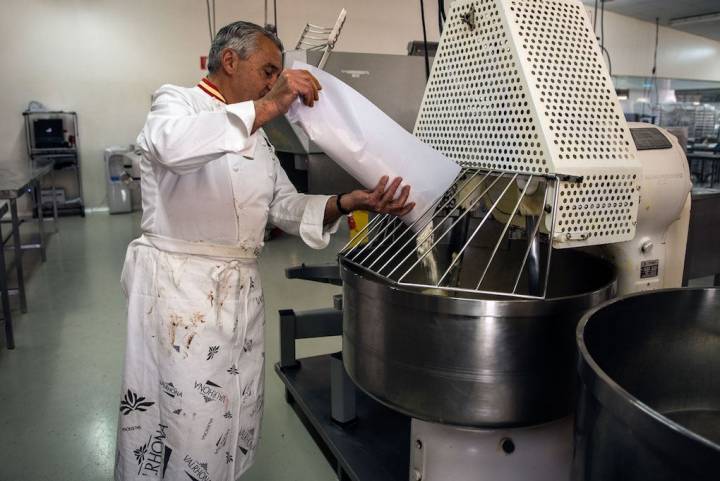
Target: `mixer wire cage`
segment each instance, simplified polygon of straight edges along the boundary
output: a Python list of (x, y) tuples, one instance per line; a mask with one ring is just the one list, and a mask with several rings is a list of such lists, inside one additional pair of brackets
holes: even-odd
[(444, 195), (411, 224), (404, 223), (400, 218), (387, 214), (377, 215), (342, 248), (340, 258), (391, 284), (446, 296), (456, 295), (505, 296), (517, 298), (542, 299), (546, 297), (552, 250), (552, 243), (549, 234), (554, 226), (558, 179), (552, 175), (540, 175), (465, 167)]

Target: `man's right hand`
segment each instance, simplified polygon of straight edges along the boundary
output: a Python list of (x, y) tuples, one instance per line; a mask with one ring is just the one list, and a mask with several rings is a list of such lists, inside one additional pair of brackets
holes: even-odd
[(315, 101), (319, 100), (319, 91), (322, 87), (317, 79), (306, 70), (298, 70), (286, 69), (281, 72), (271, 90), (263, 97), (255, 102), (256, 117), (253, 132), (277, 116), (285, 114), (298, 96), (306, 106), (312, 107)]

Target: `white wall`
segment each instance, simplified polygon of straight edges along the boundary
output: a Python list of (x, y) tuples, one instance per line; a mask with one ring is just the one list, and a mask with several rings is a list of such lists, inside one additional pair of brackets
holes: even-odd
[[(715, 81), (720, 81), (720, 42), (661, 26), (659, 34), (659, 44), (657, 62), (657, 77)], [(655, 41), (655, 24), (605, 11), (605, 46), (611, 55), (613, 75), (651, 76)], [(600, 14), (598, 10), (597, 32), (600, 36)], [(587, 8), (591, 21), (593, 9)]]
[[(54, 109), (76, 110), (79, 114), (81, 151), (86, 201), (89, 208), (105, 204), (102, 151), (106, 146), (133, 142), (144, 121), (152, 92), (163, 83), (193, 85), (204, 74), (199, 68), (199, 56), (208, 54), (209, 40), (204, 0), (4, 0), (0, 17), (0, 60), (4, 73), (0, 78), (0, 163), (14, 165), (26, 162), (22, 112), (30, 100), (37, 100)], [(341, 7), (348, 8), (348, 20), (336, 49), (347, 51), (405, 54), (407, 41), (422, 38), (418, 0), (278, 0), (278, 23), (281, 39), (292, 47), (306, 21), (324, 25), (332, 25)], [(658, 76), (720, 80), (720, 43), (667, 29), (662, 29)], [(606, 43), (613, 57), (614, 74), (622, 75), (650, 75), (654, 25), (606, 13)], [(264, 0), (216, 0), (218, 27), (238, 19), (263, 23)], [(429, 40), (437, 40), (436, 2), (425, 0)]]
[[(204, 74), (199, 67), (199, 57), (208, 53), (209, 39), (204, 0), (12, 0), (3, 2), (0, 18), (0, 60), (4, 72), (0, 78), (0, 165), (26, 163), (26, 147), (21, 113), (30, 100), (39, 100), (51, 109), (77, 110), (80, 124), (80, 142), (86, 203), (89, 208), (105, 204), (105, 192), (102, 150), (109, 145), (133, 143), (143, 124), (152, 92), (165, 82), (193, 86)], [(405, 54), (408, 40), (422, 38), (417, 0), (354, 0), (344, 1), (278, 0), (278, 22), (280, 37), (286, 45), (293, 46), (306, 21), (322, 25), (332, 25), (342, 7), (347, 8), (349, 15), (337, 50)], [(216, 0), (218, 28), (239, 18), (262, 24), (264, 13), (264, 0)], [(436, 9), (428, 4), (429, 40), (437, 40)]]

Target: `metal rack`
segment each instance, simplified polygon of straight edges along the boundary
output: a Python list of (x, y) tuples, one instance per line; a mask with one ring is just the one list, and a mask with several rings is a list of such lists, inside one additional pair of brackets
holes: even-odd
[[(377, 216), (342, 249), (341, 254), (345, 260), (390, 283), (420, 289), (430, 289), (436, 292), (493, 295), (538, 299), (546, 298), (552, 246), (547, 234), (555, 223), (555, 210), (557, 191), (557, 178), (553, 176), (525, 174), (475, 168), (465, 168), (445, 195), (417, 220), (409, 225), (390, 215)], [(521, 248), (525, 251), (516, 258), (522, 260), (509, 268), (504, 253)], [(366, 237), (368, 242), (357, 242)]]
[[(26, 145), (31, 168), (52, 164), (55, 171), (71, 171), (75, 189), (75, 195), (65, 197), (62, 201), (57, 203), (57, 210), (59, 215), (79, 215), (84, 216), (84, 202), (81, 173), (79, 147), (79, 135), (77, 113), (70, 111), (24, 111), (23, 115), (25, 123)], [(37, 131), (39, 126), (38, 121), (45, 122), (60, 121), (62, 126), (63, 132), (51, 142), (37, 137)], [(54, 205), (53, 198), (59, 190), (44, 186), (41, 189), (41, 200), (39, 204), (46, 214), (51, 214)]]

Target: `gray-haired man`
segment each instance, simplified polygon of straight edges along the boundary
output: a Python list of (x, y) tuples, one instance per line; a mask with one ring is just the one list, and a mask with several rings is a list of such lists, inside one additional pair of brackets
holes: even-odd
[(408, 187), (394, 200), (400, 178), (387, 185), (386, 177), (372, 191), (355, 191), (340, 197), (301, 195), (293, 188), (260, 127), (269, 120), (284, 113), (299, 96), (308, 107), (319, 99), (320, 84), (305, 70), (282, 70), (282, 46), (276, 36), (253, 24), (238, 21), (219, 30), (209, 54), (209, 76), (192, 89), (165, 85), (155, 93), (152, 107), (137, 143), (142, 150), (143, 235), (129, 245), (121, 279), (128, 302), (128, 334), (118, 428), (115, 479), (125, 481), (153, 477), (174, 480), (228, 481), (239, 478), (252, 463), (256, 450), (263, 404), (264, 336), (264, 305), (256, 258), (262, 247), (263, 233), (267, 221), (299, 237), (312, 248), (325, 248), (342, 212), (361, 209), (405, 215), (413, 206), (407, 202)]

